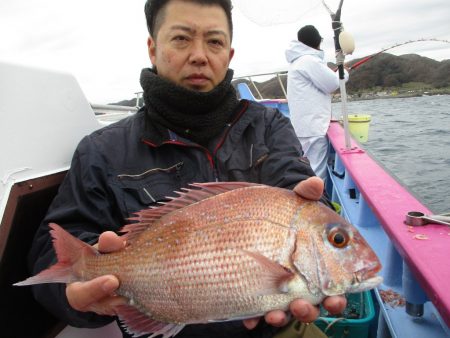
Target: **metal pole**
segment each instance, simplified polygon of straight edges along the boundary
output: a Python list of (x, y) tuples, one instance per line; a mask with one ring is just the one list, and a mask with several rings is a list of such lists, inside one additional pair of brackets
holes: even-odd
[(349, 126), (347, 108), (347, 97), (346, 92), (345, 81), (344, 79), (340, 79), (341, 104), (342, 110), (343, 121), (345, 140), (345, 146), (348, 151), (351, 147), (351, 142), (349, 130)]
[(280, 73), (277, 73), (277, 78), (283, 92), (285, 98), (287, 99), (287, 94), (281, 79)]
[(248, 78), (251, 83), (255, 89), (259, 97), (259, 99), (261, 99), (262, 101), (263, 98), (261, 94), (256, 85), (251, 77)]
[[(345, 146), (348, 151), (351, 147), (350, 135), (348, 123), (347, 102), (347, 97), (345, 83), (344, 60), (344, 55), (341, 48), (339, 41), (339, 35), (342, 29), (342, 24), (340, 21), (341, 11), (343, 0), (341, 0), (338, 8), (336, 13), (331, 13), (332, 25), (334, 32), (334, 40), (336, 55), (336, 60), (338, 67), (339, 77), (342, 108), (343, 123), (344, 127), (345, 141)], [(327, 6), (325, 7), (329, 10)]]

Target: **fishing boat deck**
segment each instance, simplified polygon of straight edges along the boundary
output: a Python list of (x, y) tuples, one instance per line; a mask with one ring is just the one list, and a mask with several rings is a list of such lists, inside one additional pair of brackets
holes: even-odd
[[(384, 266), (383, 271), (384, 283), (378, 290), (391, 290), (403, 296), (406, 301), (414, 305), (425, 304), (424, 315), (415, 317), (407, 314), (404, 307), (393, 308), (389, 304), (385, 304), (379, 291), (375, 291), (386, 323), (392, 333), (401, 337), (438, 337), (447, 336), (450, 323), (450, 294), (447, 289), (450, 278), (450, 266), (448, 262), (450, 231), (447, 226), (431, 224), (421, 227), (410, 227), (404, 223), (407, 212), (415, 210), (429, 215), (430, 211), (353, 140), (350, 149), (345, 148), (344, 129), (335, 121), (329, 128), (328, 136), (335, 154), (334, 165), (329, 171), (331, 181), (328, 188), (334, 199), (342, 204), (344, 214), (361, 232), (377, 252)], [(426, 302), (431, 301), (433, 305)]]

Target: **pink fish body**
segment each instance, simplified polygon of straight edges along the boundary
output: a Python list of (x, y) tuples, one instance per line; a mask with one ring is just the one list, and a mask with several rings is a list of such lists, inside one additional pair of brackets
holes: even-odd
[[(129, 305), (117, 309), (118, 314), (130, 332), (137, 335), (148, 333), (170, 337), (176, 334), (187, 324), (255, 317), (273, 309), (285, 310), (294, 298), (303, 298), (317, 305), (326, 296), (362, 291), (376, 287), (382, 280), (376, 274), (381, 268), (378, 258), (356, 229), (337, 214), (319, 202), (306, 200), (286, 189), (246, 183), (231, 182), (194, 184), (197, 189), (188, 190), (162, 207), (140, 211), (135, 219), (139, 222), (125, 226), (127, 247), (116, 253), (99, 254), (90, 246), (72, 237), (56, 224), (51, 224), (58, 264), (16, 285), (87, 280), (106, 274), (115, 274), (121, 282), (117, 293), (129, 298)], [(68, 242), (76, 243), (79, 247), (72, 255), (65, 252)]]

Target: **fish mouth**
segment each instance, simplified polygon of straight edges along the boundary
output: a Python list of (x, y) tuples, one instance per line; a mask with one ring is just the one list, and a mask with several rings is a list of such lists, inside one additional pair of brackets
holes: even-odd
[(376, 262), (370, 265), (353, 273), (353, 280), (351, 285), (348, 291), (349, 293), (360, 292), (375, 288), (382, 283), (383, 279), (382, 277), (377, 275), (381, 268), (381, 265)]
[(353, 284), (348, 288), (347, 293), (356, 293), (366, 291), (374, 288), (381, 284), (383, 281), (383, 277), (379, 276), (375, 276), (360, 282), (357, 282)]

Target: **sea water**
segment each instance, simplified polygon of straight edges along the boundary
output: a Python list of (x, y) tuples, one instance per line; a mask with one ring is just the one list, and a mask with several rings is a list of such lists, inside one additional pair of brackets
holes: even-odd
[[(369, 140), (362, 145), (365, 150), (425, 205), (434, 213), (450, 212), (450, 95), (442, 95), (438, 96), (426, 96), (406, 98), (390, 98), (347, 102), (348, 114), (371, 114), (371, 121), (369, 131)], [(337, 118), (341, 116), (341, 103), (333, 103), (333, 116)]]

